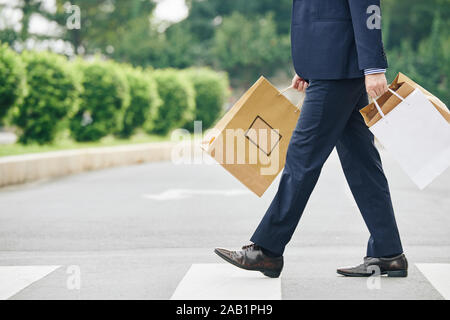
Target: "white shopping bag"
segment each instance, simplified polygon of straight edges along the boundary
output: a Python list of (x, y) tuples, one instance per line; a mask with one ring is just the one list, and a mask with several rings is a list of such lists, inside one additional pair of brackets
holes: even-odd
[(450, 126), (448, 123), (419, 89), (415, 89), (410, 95), (404, 98), (392, 90), (389, 91), (403, 101), (392, 110), (392, 111), (385, 115), (375, 100), (375, 105), (382, 118), (382, 119), (373, 125), (370, 129), (384, 147), (396, 160), (408, 175), (419, 188), (423, 189), (448, 168), (450, 164)]

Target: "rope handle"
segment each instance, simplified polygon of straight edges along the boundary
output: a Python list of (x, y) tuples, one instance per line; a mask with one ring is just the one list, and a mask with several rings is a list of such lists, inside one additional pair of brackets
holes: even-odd
[(283, 94), (289, 90), (294, 88), (293, 87), (292, 85), (280, 91), (279, 95)]
[[(291, 89), (294, 89), (292, 85), (284, 89), (279, 92), (278, 96), (282, 95), (286, 92)], [(301, 108), (303, 101), (302, 99), (296, 106), (297, 110), (294, 112), (296, 113), (300, 111), (301, 111), (302, 108)]]

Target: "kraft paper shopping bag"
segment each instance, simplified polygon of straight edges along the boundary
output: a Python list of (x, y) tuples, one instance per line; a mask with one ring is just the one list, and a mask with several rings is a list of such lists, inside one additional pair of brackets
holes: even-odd
[(224, 167), (229, 172), (257, 195), (262, 196), (283, 168), (285, 164), (287, 149), (294, 129), (297, 123), (301, 110), (293, 104), (265, 78), (261, 77), (237, 102), (217, 124), (210, 135), (204, 142), (202, 149)]

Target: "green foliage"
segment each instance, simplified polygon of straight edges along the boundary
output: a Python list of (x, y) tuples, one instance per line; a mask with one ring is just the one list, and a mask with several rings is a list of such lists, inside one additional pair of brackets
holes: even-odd
[(399, 71), (404, 73), (441, 99), (450, 108), (450, 86), (449, 82), (450, 68), (450, 31), (445, 26), (439, 14), (435, 16), (430, 36), (424, 39), (417, 45), (417, 49), (415, 49), (410, 40), (405, 39), (401, 42), (400, 46), (390, 50), (388, 55), (390, 66), (388, 70), (388, 77), (391, 81)]
[(130, 100), (129, 88), (126, 77), (120, 67), (112, 62), (95, 60), (97, 61), (87, 62), (78, 61), (76, 65), (82, 73), (82, 83), (83, 89), (81, 96), (80, 108), (70, 122), (70, 128), (73, 138), (77, 141), (97, 141), (106, 135), (120, 132), (122, 128), (124, 111), (129, 106)]
[(287, 65), (290, 55), (290, 45), (288, 36), (280, 37), (276, 31), (276, 26), (272, 17), (269, 15), (255, 19), (250, 19), (238, 13), (235, 13), (229, 17), (224, 18), (222, 25), (218, 29), (214, 39), (213, 52), (219, 66), (232, 74), (244, 82), (247, 86), (255, 80), (255, 78), (262, 74), (269, 74), (274, 70), (278, 69), (281, 64)]
[[(152, 66), (156, 68), (184, 68), (192, 66), (211, 66), (229, 71), (232, 85), (246, 87), (252, 83), (260, 74), (271, 76), (283, 70), (291, 76), (292, 70), (289, 33), (290, 29), (292, 0), (186, 0), (189, 10), (189, 17), (168, 27), (166, 22), (161, 24), (155, 21), (153, 13), (157, 0), (72, 0), (71, 3), (81, 8), (81, 29), (70, 30), (66, 29), (66, 22), (70, 14), (65, 11), (66, 0), (55, 0), (55, 10), (50, 10), (44, 4), (45, 0), (23, 0), (13, 4), (7, 3), (0, 5), (0, 9), (13, 6), (17, 10), (22, 11), (21, 28), (16, 31), (12, 25), (5, 23), (4, 30), (0, 30), (0, 39), (10, 44), (22, 45), (24, 41), (30, 38), (39, 39), (55, 37), (52, 35), (36, 35), (28, 33), (31, 15), (40, 15), (56, 23), (62, 31), (60, 38), (71, 43), (75, 52), (79, 54), (93, 54), (100, 53), (107, 57), (136, 66)], [(445, 54), (435, 58), (444, 60), (438, 60), (439, 72), (430, 78), (430, 67), (435, 68), (426, 52), (425, 43), (429, 43), (438, 12), (440, 17), (441, 31), (450, 30), (450, 0), (383, 0), (382, 5), (385, 46), (392, 69), (410, 74), (426, 72), (422, 76), (427, 86), (440, 88), (440, 94), (445, 96), (449, 93), (447, 75), (443, 71), (449, 63)], [(442, 32), (437, 36), (441, 46), (448, 46), (448, 32)], [(407, 56), (412, 56), (417, 66), (406, 62)], [(412, 52), (405, 53), (406, 48)]]
[(176, 68), (187, 68), (200, 62), (200, 60), (206, 56), (208, 51), (201, 52), (204, 48), (200, 46), (191, 33), (187, 32), (181, 24), (175, 24), (165, 32), (165, 37), (166, 37), (163, 56), (166, 60), (164, 65)]
[(79, 88), (77, 76), (70, 67), (64, 57), (48, 52), (35, 52), (32, 51), (21, 54), (26, 65), (27, 82), (29, 89), (28, 93), (23, 101), (19, 106), (17, 112), (14, 117), (14, 123), (21, 129), (19, 141), (25, 144), (36, 142), (39, 144), (51, 143), (55, 138), (57, 133), (63, 127), (64, 119), (78, 106), (78, 98)]
[(151, 66), (155, 68), (165, 68), (169, 67), (176, 68), (186, 68), (191, 66), (198, 62), (200, 58), (205, 56), (207, 50), (202, 51), (203, 49), (194, 38), (192, 34), (186, 31), (182, 24), (176, 24), (167, 29), (164, 33), (158, 31), (157, 26), (150, 24), (147, 17), (142, 17), (129, 22), (131, 29), (129, 33), (123, 36), (119, 44), (114, 47), (114, 52), (109, 56), (116, 60), (129, 63), (134, 65), (145, 66)]
[[(228, 94), (229, 86), (228, 78), (226, 74), (216, 72), (210, 69), (204, 68), (193, 68), (185, 71), (187, 76), (193, 84), (196, 94), (195, 121), (202, 121), (202, 125), (203, 129), (210, 128), (222, 114), (224, 104)], [(193, 129), (193, 123), (189, 121), (187, 128), (191, 130)]]
[[(28, 28), (31, 16), (40, 15), (56, 23), (62, 31), (58, 38), (71, 43), (75, 52), (79, 54), (98, 54), (136, 66), (151, 66), (157, 68), (185, 68), (193, 66), (206, 66), (228, 71), (232, 87), (249, 87), (261, 74), (272, 76), (283, 70), (291, 76), (292, 69), (289, 32), (292, 0), (187, 0), (190, 15), (184, 20), (169, 26), (165, 23), (159, 24), (152, 20), (156, 0), (131, 0), (127, 1), (111, 0), (71, 0), (81, 8), (81, 30), (66, 30), (66, 21), (70, 14), (65, 11), (66, 0), (56, 0), (54, 12), (43, 5), (44, 0), (24, 0), (13, 4), (7, 3), (0, 5), (0, 9), (11, 6), (22, 12), (21, 29), (6, 23), (0, 33), (0, 40), (20, 49), (27, 39), (42, 40), (56, 35), (31, 35)], [(82, 140), (98, 139), (106, 134), (114, 133), (131, 134), (135, 127), (143, 126), (147, 130), (163, 133), (179, 126), (189, 127), (189, 121), (195, 118), (203, 120), (207, 127), (217, 116), (220, 94), (216, 94), (214, 98), (207, 96), (202, 89), (212, 85), (201, 76), (191, 77), (192, 70), (181, 75), (172, 70), (170, 75), (158, 77), (163, 86), (157, 90), (164, 94), (165, 104), (160, 108), (154, 108), (155, 115), (148, 122), (137, 116), (144, 108), (132, 109), (136, 105), (144, 105), (143, 101), (126, 109), (126, 89), (121, 80), (110, 80), (112, 73), (116, 79), (121, 77), (116, 65), (109, 64), (109, 68), (114, 70), (99, 72), (97, 82), (91, 71), (84, 87), (90, 94), (84, 94), (84, 106), (71, 123), (72, 134)], [(450, 66), (450, 0), (382, 0), (383, 34), (390, 66), (387, 73), (391, 81), (398, 72), (403, 72), (434, 93), (449, 106), (450, 100), (449, 70)], [(193, 91), (197, 91), (196, 109), (193, 108)], [(143, 92), (143, 82), (139, 81), (137, 92)], [(2, 92), (15, 93), (0, 86)], [(145, 121), (142, 126), (137, 120)], [(184, 76), (191, 80), (180, 79)], [(0, 79), (5, 77), (2, 71)], [(0, 97), (7, 99), (4, 93)], [(90, 117), (94, 122), (89, 124)]]
[(130, 137), (134, 133), (136, 129), (145, 126), (146, 122), (151, 120), (156, 114), (157, 110), (160, 107), (161, 101), (159, 97), (155, 80), (150, 75), (150, 71), (146, 73), (139, 68), (135, 69), (128, 67), (123, 67), (123, 70), (126, 74), (127, 80), (129, 85), (131, 98), (129, 107), (125, 111), (122, 130), (120, 133), (122, 137)]
[(30, 22), (33, 15), (39, 14), (39, 15), (45, 12), (44, 5), (45, 0), (24, 0), (20, 1), (3, 1), (0, 5), (0, 12), (5, 8), (14, 8), (14, 10), (21, 10), (21, 18), (20, 20), (21, 28), (18, 30), (14, 24), (10, 20), (14, 20), (8, 18), (8, 12), (4, 20), (4, 17), (2, 23), (3, 26), (0, 32), (0, 38), (5, 42), (11, 45), (15, 41), (19, 39), (23, 41), (27, 40), (32, 35), (29, 33), (30, 29)]
[[(403, 41), (408, 41), (414, 50), (418, 48), (419, 44), (428, 37), (432, 31), (434, 20), (436, 17), (436, 12), (440, 14), (443, 30), (450, 29), (450, 0), (383, 0), (382, 3), (384, 36), (388, 35), (385, 39), (385, 44), (388, 50), (396, 47), (400, 47)], [(439, 37), (445, 39), (444, 34)]]
[[(3, 109), (12, 109), (13, 123), (20, 128), (20, 141), (26, 144), (35, 142), (42, 144), (53, 142), (59, 132), (70, 129), (70, 136), (79, 142), (98, 141), (109, 135), (119, 135), (123, 138), (130, 138), (139, 127), (153, 133), (165, 135), (173, 129), (181, 127), (192, 129), (194, 120), (201, 120), (205, 128), (212, 126), (222, 112), (222, 108), (228, 93), (229, 84), (227, 75), (208, 68), (193, 68), (184, 70), (166, 69), (155, 71), (151, 68), (144, 70), (140, 68), (97, 59), (90, 62), (78, 59), (71, 63), (64, 57), (53, 53), (32, 51), (23, 53), (23, 59), (5, 45), (0, 47), (0, 84), (2, 115), (7, 113)], [(29, 92), (24, 95), (24, 88), (29, 88)], [(17, 108), (11, 108), (19, 101)]]
[(160, 33), (151, 25), (146, 17), (141, 17), (129, 22), (130, 28), (131, 29), (129, 33), (121, 37), (120, 43), (114, 47), (114, 51), (110, 56), (115, 60), (129, 63), (133, 65), (158, 67), (165, 67), (169, 64), (167, 56), (165, 53), (166, 43), (165, 35)]
[(20, 102), (25, 93), (25, 69), (20, 57), (5, 44), (0, 44), (0, 122), (4, 119), (9, 110)]
[(157, 83), (158, 91), (159, 95), (163, 101), (163, 105), (158, 110), (150, 129), (152, 133), (162, 134), (166, 134), (170, 132), (170, 130), (180, 127), (194, 120), (195, 104), (195, 90), (192, 84), (186, 76), (179, 72), (173, 69), (169, 69), (165, 70), (159, 70), (154, 72), (154, 78)]
[(190, 13), (185, 24), (187, 24), (191, 27), (191, 31), (202, 41), (208, 40), (214, 36), (216, 21), (217, 17), (224, 17), (232, 15), (234, 13), (239, 13), (245, 16), (250, 20), (262, 15), (272, 14), (277, 27), (278, 34), (287, 34), (290, 29), (290, 20), (291, 16), (292, 0), (280, 0), (276, 1), (270, 0), (248, 0), (244, 1), (240, 0), (210, 0), (206, 1), (200, 0), (189, 0), (188, 3), (190, 7)]
[(5, 43), (9, 45), (12, 45), (19, 37), (18, 33), (13, 29), (11, 28), (8, 28), (0, 30), (0, 43)]
[(70, 14), (66, 13), (65, 6), (67, 0), (56, 0), (56, 13), (48, 13), (46, 17), (58, 23), (64, 31), (64, 38), (71, 42), (76, 52), (80, 53), (85, 52), (89, 54), (95, 53), (101, 53), (109, 56), (112, 54), (111, 49), (115, 49), (120, 47), (123, 40), (134, 33), (135, 21), (143, 18), (148, 21), (150, 15), (155, 7), (155, 1), (151, 0), (129, 0), (125, 1), (121, 0), (71, 0), (70, 4), (79, 6), (81, 10), (81, 28), (70, 30), (66, 29), (66, 22)]

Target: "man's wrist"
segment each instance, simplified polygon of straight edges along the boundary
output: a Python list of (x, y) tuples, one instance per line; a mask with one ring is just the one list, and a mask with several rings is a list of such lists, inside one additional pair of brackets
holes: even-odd
[(365, 75), (376, 74), (382, 73), (386, 73), (386, 69), (382, 68), (368, 68), (370, 69), (365, 69), (364, 72)]

